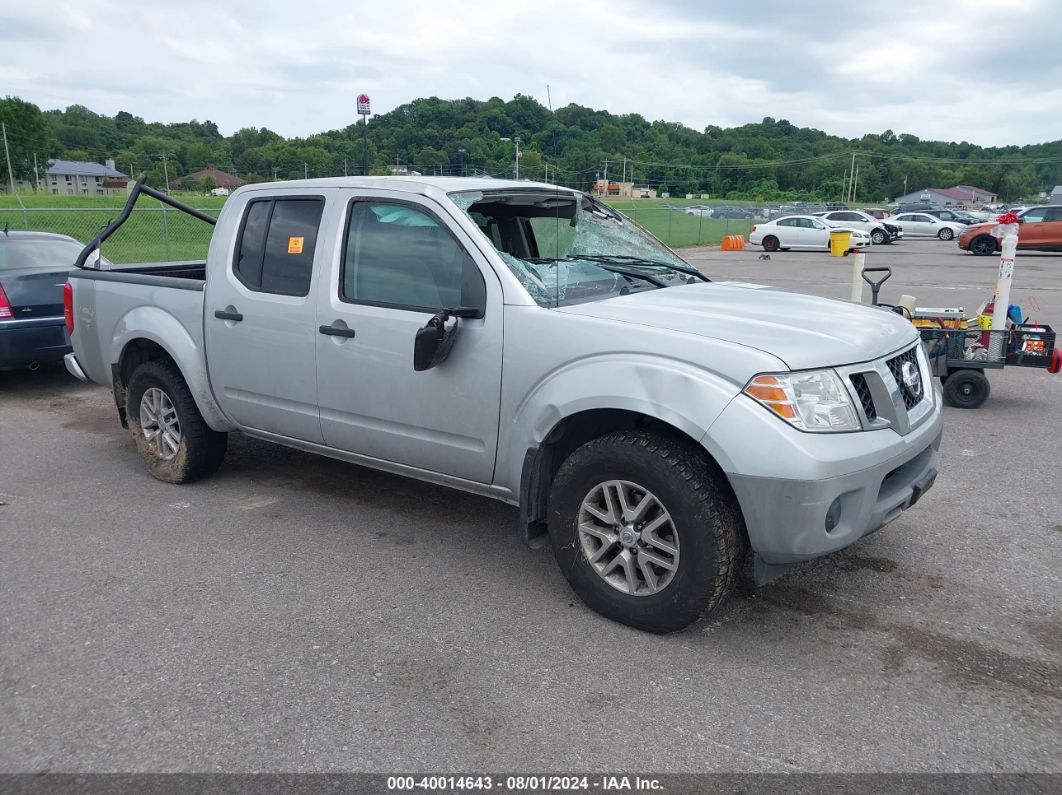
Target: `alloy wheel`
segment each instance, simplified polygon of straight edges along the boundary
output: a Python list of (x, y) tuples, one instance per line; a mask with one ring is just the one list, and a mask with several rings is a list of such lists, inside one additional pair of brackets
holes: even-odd
[(181, 441), (181, 429), (176, 409), (169, 397), (163, 390), (157, 387), (151, 387), (144, 392), (140, 402), (140, 425), (145, 438), (150, 442), (154, 442), (158, 457), (164, 460), (171, 460), (177, 455)]
[(578, 533), (581, 549), (594, 571), (613, 588), (633, 596), (650, 596), (668, 587), (678, 569), (680, 549), (678, 532), (668, 511), (659, 499), (644, 487), (629, 481), (611, 480), (599, 484), (589, 491), (581, 503), (578, 520)]

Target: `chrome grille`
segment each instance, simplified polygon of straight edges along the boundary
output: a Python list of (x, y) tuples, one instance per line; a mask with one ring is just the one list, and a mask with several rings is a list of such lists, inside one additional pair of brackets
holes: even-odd
[(915, 348), (912, 348), (888, 360), (886, 364), (900, 389), (906, 408), (909, 410), (918, 404), (924, 397), (928, 385), (923, 384), (917, 392), (913, 392), (904, 382), (902, 371), (903, 365), (909, 361), (917, 371), (919, 366)]
[(877, 418), (877, 414), (872, 396), (864, 374), (862, 373), (857, 373), (852, 375), (850, 379), (852, 384), (855, 389), (867, 419), (867, 420), (872, 421)]

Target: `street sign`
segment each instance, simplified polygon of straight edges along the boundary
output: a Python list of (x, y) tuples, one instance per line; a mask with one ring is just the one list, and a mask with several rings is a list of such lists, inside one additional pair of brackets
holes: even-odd
[(366, 94), (360, 94), (357, 98), (357, 113), (361, 115), (370, 115), (370, 97)]

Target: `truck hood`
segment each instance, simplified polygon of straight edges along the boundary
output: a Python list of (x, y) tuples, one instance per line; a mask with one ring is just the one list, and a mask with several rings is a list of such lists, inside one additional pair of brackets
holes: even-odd
[(793, 370), (852, 364), (877, 359), (917, 340), (919, 335), (910, 322), (891, 312), (845, 301), (817, 297), (759, 285), (730, 282), (712, 282), (646, 291), (600, 301), (564, 307), (554, 310), (571, 314), (707, 337), (761, 350), (780, 359)]

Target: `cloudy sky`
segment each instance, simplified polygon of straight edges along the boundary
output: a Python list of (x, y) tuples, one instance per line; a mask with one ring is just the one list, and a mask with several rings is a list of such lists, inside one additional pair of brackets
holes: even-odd
[(354, 119), (354, 96), (367, 91), (379, 113), (421, 96), (489, 98), (528, 94), (546, 103), (549, 84), (554, 108), (570, 103), (683, 123), (693, 128), (737, 125), (770, 116), (850, 137), (890, 129), (932, 139), (965, 140), (982, 145), (1023, 144), (1062, 139), (1062, 5), (1056, 0), (889, 2), (630, 0), (375, 1), (273, 0), (103, 0), (75, 1), (4, 2), (0, 12), (0, 95), (15, 95), (47, 109), (78, 103), (110, 116), (121, 110), (155, 121), (214, 120), (226, 135), (244, 126), (266, 126), (288, 137), (343, 127)]

